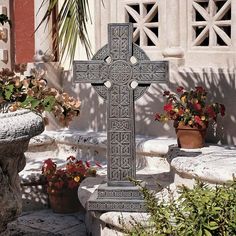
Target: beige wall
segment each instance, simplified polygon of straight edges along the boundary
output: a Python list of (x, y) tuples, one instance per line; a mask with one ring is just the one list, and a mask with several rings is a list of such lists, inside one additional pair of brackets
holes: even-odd
[[(152, 60), (162, 60), (167, 58), (171, 63), (170, 77), (166, 84), (156, 85), (152, 85), (146, 94), (136, 102), (136, 128), (137, 134), (156, 136), (175, 136), (173, 127), (171, 123), (163, 125), (154, 121), (154, 116), (156, 112), (162, 112), (163, 100), (162, 92), (166, 89), (174, 90), (179, 85), (189, 88), (199, 85), (206, 86), (210, 96), (213, 100), (226, 104), (227, 114), (224, 119), (219, 119), (217, 127), (209, 127), (208, 140), (220, 143), (236, 144), (236, 111), (235, 107), (236, 97), (235, 69), (236, 61), (236, 15), (231, 13), (231, 39), (232, 45), (225, 47), (204, 47), (194, 46), (192, 39), (192, 0), (154, 0), (143, 0), (144, 4), (158, 2), (159, 20), (159, 42), (158, 46), (151, 47), (145, 46), (143, 48)], [(106, 127), (106, 111), (104, 101), (99, 97), (91, 86), (83, 84), (72, 85), (71, 76), (71, 71), (65, 71), (63, 82), (64, 89), (73, 95), (78, 97), (82, 102), (81, 116), (71, 124), (70, 129), (86, 130), (105, 131)], [(107, 42), (107, 23), (114, 22), (123, 22), (127, 20), (127, 15), (124, 8), (125, 4), (131, 4), (140, 1), (136, 0), (103, 0), (104, 4), (103, 6), (100, 0), (95, 0), (90, 2), (90, 7), (92, 19), (92, 23), (89, 27), (89, 33), (93, 51), (97, 50)], [(79, 46), (77, 58), (82, 59), (86, 58), (82, 48)], [(236, 2), (232, 0), (231, 11), (236, 13)]]

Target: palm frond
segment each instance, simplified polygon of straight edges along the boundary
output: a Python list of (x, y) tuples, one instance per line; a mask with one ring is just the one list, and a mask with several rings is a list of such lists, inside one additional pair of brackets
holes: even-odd
[[(69, 57), (70, 61), (70, 65), (73, 61), (75, 56), (76, 48), (78, 43), (78, 39), (84, 47), (88, 58), (90, 58), (91, 54), (91, 45), (89, 39), (86, 25), (89, 19), (91, 20), (89, 11), (89, 7), (88, 0), (64, 0), (64, 1), (57, 15), (56, 20), (56, 24), (52, 25), (54, 34), (53, 38), (53, 42), (56, 46), (53, 50), (59, 50), (60, 55), (61, 55), (60, 59), (64, 58)], [(43, 0), (41, 4), (41, 8), (48, 2), (48, 7), (46, 12), (38, 26), (36, 30), (45, 22), (48, 23), (53, 12), (56, 7), (57, 7), (59, 0)]]

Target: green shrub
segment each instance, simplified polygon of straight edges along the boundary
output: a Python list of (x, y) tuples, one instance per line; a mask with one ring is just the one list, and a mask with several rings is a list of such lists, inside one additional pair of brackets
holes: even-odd
[(126, 232), (132, 236), (137, 235), (146, 236), (144, 235), (173, 236), (231, 236), (236, 235), (236, 179), (234, 181), (224, 185), (218, 185), (213, 188), (201, 182), (197, 182), (193, 189), (188, 188), (183, 186), (178, 189), (179, 195), (176, 200), (171, 193), (168, 200), (157, 200), (155, 197), (155, 193), (149, 191), (141, 186), (140, 182), (134, 181), (136, 185), (140, 186), (142, 192), (146, 203), (147, 210), (150, 214), (149, 223), (148, 221), (149, 227), (144, 227), (141, 223), (133, 222), (133, 229)]

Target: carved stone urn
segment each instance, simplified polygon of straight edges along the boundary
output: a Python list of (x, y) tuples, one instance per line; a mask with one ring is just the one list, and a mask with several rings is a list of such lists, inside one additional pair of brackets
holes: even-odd
[(24, 153), (27, 150), (30, 138), (39, 134), (44, 131), (44, 127), (43, 120), (41, 116), (32, 112), (28, 110), (19, 110), (14, 112), (0, 113), (0, 236), (9, 234), (7, 228), (7, 224), (12, 221), (16, 219), (21, 213), (22, 209), (22, 202), (20, 186), (20, 179), (18, 173), (23, 170), (26, 164), (26, 161)]

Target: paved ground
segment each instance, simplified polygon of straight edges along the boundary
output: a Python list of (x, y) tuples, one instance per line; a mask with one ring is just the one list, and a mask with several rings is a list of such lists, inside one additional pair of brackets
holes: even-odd
[(86, 236), (86, 229), (84, 221), (84, 212), (75, 213), (71, 214), (57, 214), (52, 212), (52, 210), (40, 210), (42, 211), (23, 212), (21, 216), (15, 221), (9, 224), (10, 235), (13, 236), (60, 236)]

